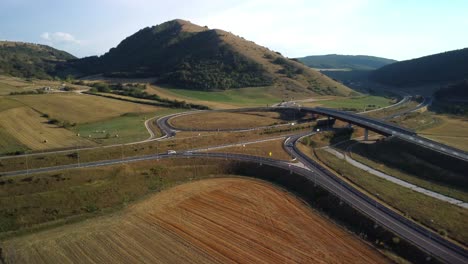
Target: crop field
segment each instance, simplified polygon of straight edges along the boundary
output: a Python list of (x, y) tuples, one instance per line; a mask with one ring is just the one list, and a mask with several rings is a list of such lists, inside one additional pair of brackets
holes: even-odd
[(280, 119), (280, 114), (276, 112), (245, 112), (241, 113), (219, 112), (207, 112), (205, 113), (199, 113), (182, 116), (170, 119), (170, 123), (176, 128), (191, 129), (204, 129), (208, 130), (225, 129), (234, 129), (253, 128), (261, 126), (268, 126), (281, 123), (286, 123), (286, 121)]
[(21, 107), (24, 106), (23, 104), (15, 100), (5, 97), (0, 96), (0, 111), (2, 111), (17, 107)]
[(331, 100), (316, 101), (309, 103), (304, 103), (304, 106), (312, 106), (310, 107), (318, 106), (355, 111), (361, 111), (370, 110), (387, 106), (396, 102), (391, 99), (379, 96), (373, 96), (367, 95), (369, 96), (362, 96), (347, 98), (342, 98), (338, 97)]
[[(93, 145), (93, 143), (77, 136), (72, 132), (63, 128), (57, 127), (56, 125), (48, 124), (48, 120), (30, 108), (26, 107), (18, 107), (0, 112), (0, 128), (2, 132), (8, 134), (18, 142), (32, 150), (41, 150), (55, 148), (62, 148), (78, 146), (78, 145), (85, 146)], [(7, 143), (7, 149), (13, 146), (8, 147), (12, 143)], [(7, 136), (6, 142), (11, 142)]]
[(52, 118), (78, 124), (98, 121), (119, 116), (126, 113), (142, 113), (155, 112), (161, 108), (148, 105), (139, 104), (83, 94), (69, 93), (54, 93), (56, 94), (33, 95), (29, 95), (13, 96), (13, 98), (44, 114), (48, 114)]
[(439, 125), (424, 129), (420, 131), (420, 134), (428, 138), (463, 150), (468, 151), (468, 120), (467, 118), (442, 115), (435, 115), (440, 121)]
[(153, 262), (178, 263), (190, 262), (195, 263), (283, 263), (287, 262), (300, 263), (387, 263), (384, 257), (354, 236), (313, 211), (300, 200), (281, 189), (262, 181), (239, 178), (221, 178), (196, 181), (174, 187), (129, 206), (120, 212), (79, 223), (64, 226), (21, 237), (10, 239), (2, 242), (3, 256), (7, 263), (40, 263), (47, 262), (64, 263), (82, 261), (88, 262), (115, 263)]

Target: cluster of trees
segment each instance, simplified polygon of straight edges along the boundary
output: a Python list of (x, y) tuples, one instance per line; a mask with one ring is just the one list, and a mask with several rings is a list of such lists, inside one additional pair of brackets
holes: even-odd
[(52, 79), (56, 71), (57, 65), (62, 63), (66, 60), (75, 58), (73, 56), (63, 51), (60, 51), (44, 45), (15, 42), (8, 42), (0, 41), (0, 74), (8, 75), (25, 78)]
[(24, 91), (10, 92), (10, 95), (28, 95), (39, 94), (43, 94), (46, 92), (42, 89), (38, 89), (34, 90)]
[(220, 60), (213, 59), (196, 61), (187, 61), (183, 63), (175, 70), (167, 73), (162, 76), (159, 82), (174, 85), (178, 87), (201, 90), (207, 90), (226, 89), (253, 86), (271, 86), (273, 82), (272, 78), (264, 74), (264, 70), (261, 65), (247, 60), (236, 54), (230, 54)]
[(274, 63), (282, 66), (282, 70), (281, 68), (277, 73), (284, 74), (289, 78), (293, 78), (295, 75), (304, 73), (303, 72), (303, 69), (295, 66), (294, 64), (290, 62), (286, 59), (281, 57), (278, 57), (272, 61)]

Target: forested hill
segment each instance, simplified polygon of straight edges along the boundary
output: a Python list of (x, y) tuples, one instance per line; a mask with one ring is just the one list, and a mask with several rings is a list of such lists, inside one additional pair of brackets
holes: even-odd
[(60, 63), (70, 59), (74, 59), (74, 56), (64, 51), (58, 50), (48, 46), (44, 45), (28, 43), (7, 41), (0, 41), (0, 75), (9, 75), (19, 77), (29, 78), (50, 79), (55, 74), (57, 63)]
[(455, 50), (410, 60), (399, 62), (385, 66), (373, 72), (370, 76), (372, 80), (383, 84), (404, 86), (430, 84), (441, 84), (459, 81), (468, 78), (468, 48), (457, 50)]
[(277, 53), (226, 31), (199, 26), (186, 21), (177, 19), (155, 26), (145, 28), (126, 38), (119, 45), (100, 57), (89, 57), (71, 62), (69, 66), (79, 71), (84, 75), (101, 74), (112, 77), (156, 77), (158, 83), (180, 88), (203, 90), (211, 90), (261, 86), (282, 86), (294, 91), (303, 90), (315, 94), (348, 95), (354, 91), (296, 61), (288, 59)]
[(328, 55), (324, 55), (308, 56), (297, 59), (311, 68), (326, 69), (337, 69), (360, 70), (373, 70), (392, 63), (396, 62), (395, 60), (378, 57), (362, 55), (343, 55), (332, 54)]

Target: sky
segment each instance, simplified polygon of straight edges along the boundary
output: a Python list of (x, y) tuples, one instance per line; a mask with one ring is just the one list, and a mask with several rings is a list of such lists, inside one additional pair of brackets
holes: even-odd
[(0, 0), (0, 40), (20, 41), (44, 44), (67, 51), (78, 57), (102, 55), (125, 38), (145, 27), (159, 24), (169, 20), (180, 18), (202, 26), (226, 30), (292, 58), (310, 55), (336, 54), (359, 55), (369, 55), (402, 60), (468, 47), (468, 0), (289, 0), (181, 0), (175, 1), (163, 0)]

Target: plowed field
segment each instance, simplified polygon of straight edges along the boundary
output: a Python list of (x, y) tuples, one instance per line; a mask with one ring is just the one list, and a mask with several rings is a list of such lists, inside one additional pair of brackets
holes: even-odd
[(379, 253), (355, 237), (313, 211), (292, 195), (265, 182), (240, 178), (223, 178), (198, 181), (178, 186), (150, 197), (143, 201), (128, 207), (119, 213), (8, 240), (2, 243), (3, 255), (7, 263), (147, 263), (232, 263), (236, 262), (249, 263), (381, 263), (387, 261)]

